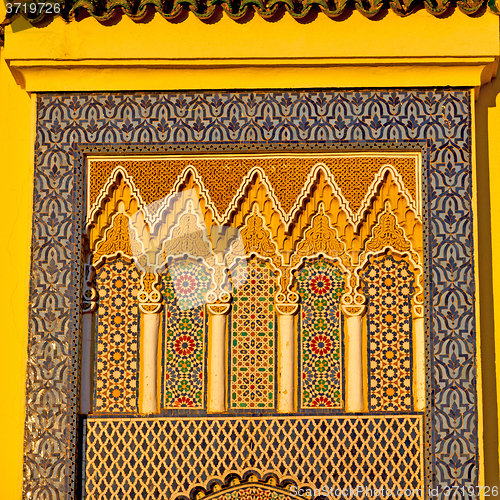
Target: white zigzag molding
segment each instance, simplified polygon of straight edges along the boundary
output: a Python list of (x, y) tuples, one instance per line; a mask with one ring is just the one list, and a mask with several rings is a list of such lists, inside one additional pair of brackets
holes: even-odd
[(383, 165), (374, 178), (366, 194), (358, 211), (354, 213), (348, 201), (342, 193), (333, 175), (324, 163), (319, 162), (312, 168), (296, 201), (288, 214), (284, 210), (269, 179), (261, 167), (254, 167), (246, 174), (231, 201), (224, 214), (220, 214), (212, 200), (203, 180), (193, 165), (188, 165), (179, 175), (172, 188), (156, 208), (153, 213), (144, 202), (133, 180), (121, 166), (117, 166), (101, 190), (97, 199), (87, 217), (87, 228), (95, 221), (99, 211), (103, 209), (105, 200), (110, 194), (112, 185), (116, 182), (117, 174), (121, 174), (128, 185), (153, 233), (157, 224), (161, 222), (164, 212), (171, 207), (175, 195), (180, 192), (181, 186), (187, 181), (189, 174), (193, 176), (194, 183), (198, 186), (200, 191), (199, 195), (205, 202), (207, 209), (211, 211), (215, 220), (221, 225), (228, 224), (238, 211), (238, 204), (245, 196), (245, 192), (249, 185), (258, 178), (265, 187), (272, 204), (274, 210), (279, 213), (286, 230), (288, 230), (296, 215), (303, 207), (306, 200), (312, 196), (312, 192), (321, 172), (339, 202), (340, 207), (346, 214), (349, 220), (357, 231), (374, 198), (377, 196), (380, 185), (384, 183), (386, 176), (390, 172), (400, 192), (417, 218), (421, 220), (421, 213), (418, 202), (408, 193), (402, 177), (393, 166), (389, 164)]

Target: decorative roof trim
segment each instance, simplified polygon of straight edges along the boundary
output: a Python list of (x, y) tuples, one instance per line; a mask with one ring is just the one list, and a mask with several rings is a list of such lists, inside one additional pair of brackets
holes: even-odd
[[(422, 8), (434, 16), (441, 16), (451, 12), (456, 8), (468, 15), (473, 15), (485, 9), (496, 14), (500, 14), (500, 0), (67, 0), (62, 2), (61, 15), (67, 22), (89, 15), (101, 22), (110, 21), (122, 13), (138, 22), (148, 20), (156, 11), (168, 21), (181, 21), (190, 13), (203, 20), (212, 20), (224, 14), (236, 21), (245, 20), (256, 13), (268, 21), (287, 12), (295, 19), (302, 20), (321, 12), (331, 18), (338, 18), (354, 10), (371, 19), (389, 8), (398, 15), (404, 17)], [(21, 14), (32, 24), (38, 24), (52, 20), (54, 15), (43, 12), (35, 16)], [(7, 24), (14, 18), (8, 16), (3, 24)], [(49, 3), (59, 3), (54, 1)]]

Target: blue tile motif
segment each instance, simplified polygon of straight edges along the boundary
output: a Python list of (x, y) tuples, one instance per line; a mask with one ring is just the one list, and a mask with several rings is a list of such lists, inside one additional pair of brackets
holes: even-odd
[(401, 91), (220, 92), (177, 94), (39, 94), (35, 159), (33, 228), (25, 440), (24, 494), (34, 500), (73, 498), (75, 489), (78, 415), (78, 353), (81, 303), (84, 190), (83, 159), (86, 152), (132, 153), (215, 150), (219, 151), (340, 149), (409, 147), (423, 151), (426, 294), (428, 354), (427, 477), (430, 485), (478, 485), (478, 448), (475, 331), (471, 147), (471, 91), (458, 89)]

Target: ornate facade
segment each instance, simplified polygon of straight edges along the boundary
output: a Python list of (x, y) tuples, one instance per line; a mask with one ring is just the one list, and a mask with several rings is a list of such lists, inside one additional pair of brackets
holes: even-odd
[[(289, 126), (266, 130), (265, 121), (246, 125), (242, 114), (238, 135), (258, 138), (261, 133), (275, 152), (259, 152), (259, 142), (233, 143), (225, 154), (211, 152), (214, 134), (222, 132), (217, 119), (200, 130), (175, 127), (175, 121), (165, 133), (183, 134), (182, 149), (207, 147), (205, 154), (167, 155), (155, 147), (155, 157), (131, 157), (127, 145), (103, 158), (91, 143), (66, 151), (79, 172), (73, 204), (86, 207), (86, 215), (74, 220), (85, 231), (72, 258), (83, 263), (83, 297), (76, 281), (72, 285), (75, 313), (83, 299), (82, 344), (73, 336), (74, 348), (83, 345), (82, 361), (74, 363), (72, 376), (60, 386), (82, 393), (73, 409), (86, 415), (82, 438), (74, 434), (67, 446), (73, 452), (74, 481), (79, 477), (86, 498), (100, 498), (120, 492), (125, 499), (151, 492), (160, 498), (200, 498), (248, 481), (260, 489), (271, 477), (284, 496), (294, 487), (362, 487), (411, 490), (417, 499), (434, 479), (451, 484), (466, 473), (435, 465), (436, 452), (461, 442), (471, 450), (467, 463), (474, 463), (474, 419), (465, 420), (450, 435), (433, 394), (438, 391), (444, 405), (446, 388), (440, 389), (435, 346), (449, 342), (447, 331), (431, 330), (431, 317), (448, 316), (449, 307), (462, 307), (464, 321), (472, 304), (454, 291), (456, 280), (430, 281), (431, 276), (449, 276), (451, 253), (434, 254), (453, 237), (464, 251), (471, 240), (464, 219), (452, 218), (448, 203), (467, 203), (466, 188), (448, 181), (468, 175), (467, 134), (452, 144), (463, 163), (452, 162), (448, 135), (437, 136), (435, 145), (406, 138), (410, 150), (387, 144), (384, 153), (370, 150), (370, 135), (390, 134), (390, 118), (387, 131), (366, 128), (365, 149), (331, 151), (357, 133), (355, 121), (342, 132), (342, 143), (333, 134), (326, 144), (298, 141), (294, 153), (276, 139), (300, 133)], [(59, 160), (61, 146), (42, 142), (53, 134), (51, 121), (63, 111), (74, 124), (76, 115), (65, 107), (79, 101), (78, 114), (85, 120), (98, 118), (93, 99), (75, 95), (63, 104), (49, 96), (39, 98), (39, 175), (52, 185), (68, 171)], [(354, 111), (374, 99), (388, 110), (413, 109), (416, 95), (399, 93), (365, 95), (355, 94), (297, 94), (291, 104), (298, 111), (305, 102), (315, 102), (317, 111), (330, 106), (329, 116), (335, 116), (339, 97), (348, 101)], [(440, 94), (425, 92), (417, 100), (456, 114), (457, 126), (467, 128), (467, 94), (457, 91)], [(236, 96), (250, 109), (276, 101), (289, 106), (278, 93), (244, 96), (225, 94), (228, 125)], [(64, 474), (59, 481), (55, 475), (40, 491), (34, 478), (25, 485), (38, 496), (46, 487), (55, 492), (70, 476)], [(455, 380), (454, 390), (471, 394), (475, 378)], [(459, 299), (426, 302), (425, 291)], [(160, 96), (150, 110), (161, 115), (168, 96)], [(122, 106), (144, 101), (142, 96), (132, 94)], [(81, 447), (83, 470), (77, 474), (77, 447)], [(36, 452), (32, 452), (31, 478), (38, 467)], [(39, 198), (45, 204), (60, 191)], [(140, 117), (136, 134), (141, 138), (143, 122)], [(307, 131), (311, 140), (318, 133), (313, 127)], [(436, 131), (442, 115), (434, 115)], [(462, 253), (464, 267), (470, 259)], [(36, 415), (36, 404), (27, 408)], [(32, 431), (26, 439), (38, 439)]]
[[(29, 160), (33, 196), (26, 395), (22, 419), (24, 423), (23, 496), (35, 500), (136, 498), (233, 500), (344, 497), (399, 496), (427, 500), (455, 489), (463, 500), (496, 477), (491, 463), (484, 465), (485, 448), (495, 445), (486, 401), (489, 347), (484, 317), (484, 270), (481, 276), (481, 342), (488, 346), (480, 352), (478, 270), (485, 269), (477, 250), (488, 246), (477, 234), (475, 187), (479, 121), (474, 102), (479, 87), (495, 73), (499, 55), (479, 41), (465, 51), (474, 28), (491, 41), (500, 31), (483, 14), (485, 2), (422, 4), (235, 2), (101, 4), (66, 2), (61, 17), (39, 31), (61, 40), (62, 54), (40, 54), (28, 35), (12, 31), (25, 21), (6, 16), (6, 44), (0, 48), (0, 90), (15, 81), (30, 95), (33, 150)], [(393, 53), (405, 52), (389, 28), (397, 17), (419, 11), (400, 22), (450, 27), (465, 38), (458, 47), (435, 45), (397, 61)], [(379, 39), (385, 25), (391, 41), (376, 50), (362, 41)], [(96, 35), (103, 28), (117, 36), (110, 43)], [(79, 44), (75, 26), (88, 31), (85, 45)], [(269, 36), (271, 28), (300, 37)], [(25, 15), (32, 22), (50, 23), (47, 17)], [(445, 19), (436, 18), (450, 9), (463, 11)], [(250, 45), (242, 42), (254, 28), (257, 32)], [(354, 47), (350, 26), (358, 26)], [(1, 153), (7, 140), (0, 134)]]
[[(328, 480), (331, 486), (356, 488), (362, 476), (363, 486), (418, 490), (424, 495), (424, 374), (423, 287), (422, 161), (419, 153), (395, 153), (382, 155), (373, 153), (221, 156), (88, 160), (87, 193), (88, 277), (87, 288), (97, 287), (98, 334), (94, 338), (94, 379), (82, 381), (82, 387), (101, 387), (109, 393), (107, 406), (97, 392), (87, 424), (85, 485), (87, 498), (98, 498), (110, 488), (110, 476), (128, 478), (122, 494), (130, 498), (151, 485), (161, 498), (210, 495), (213, 480), (229, 485), (227, 477), (245, 478), (256, 471), (258, 483), (271, 474), (286, 492), (294, 485), (321, 488), (320, 480)], [(393, 443), (397, 452), (390, 459), (394, 476), (369, 457), (383, 446), (374, 441), (362, 452), (363, 462), (355, 464), (341, 454), (332, 474), (297, 473), (303, 458), (289, 454), (294, 449), (302, 454), (308, 426), (329, 428), (329, 440), (338, 442), (327, 454), (313, 449), (308, 460), (320, 461), (323, 471), (342, 446), (352, 447), (355, 434), (366, 432)], [(173, 439), (168, 458), (156, 458), (163, 471), (161, 480), (146, 475), (138, 482), (133, 464), (119, 454), (109, 466), (97, 461), (99, 450), (117, 442), (108, 434), (125, 421), (107, 418), (117, 414), (128, 414), (128, 432), (139, 432), (137, 443), (157, 441), (162, 450)], [(223, 471), (215, 466), (218, 447), (207, 439), (227, 433), (241, 435), (237, 455), (228, 448), (220, 458), (231, 457)], [(164, 309), (145, 309), (151, 294), (139, 290), (139, 281), (149, 290), (162, 283), (164, 299), (152, 301)], [(139, 383), (138, 344), (143, 372), (153, 365), (156, 384)], [(187, 465), (199, 452), (190, 442), (198, 433), (204, 458), (198, 468)], [(112, 324), (109, 346), (101, 341), (100, 326)], [(290, 450), (275, 448), (272, 435), (288, 439)], [(400, 425), (412, 444), (396, 445)], [(158, 415), (139, 422), (129, 414), (138, 412)], [(176, 411), (175, 430), (170, 428), (167, 410)], [(137, 327), (137, 311), (143, 312), (141, 333)], [(128, 394), (132, 386), (142, 405)], [(346, 467), (342, 482), (334, 478)], [(217, 347), (212, 338), (220, 336), (223, 342)], [(288, 470), (282, 470), (282, 460), (290, 462)], [(160, 404), (151, 405), (161, 391)], [(105, 295), (102, 274), (108, 281)], [(126, 359), (124, 347), (134, 357)], [(182, 480), (172, 478), (182, 472)], [(353, 172), (360, 172), (354, 183)]]

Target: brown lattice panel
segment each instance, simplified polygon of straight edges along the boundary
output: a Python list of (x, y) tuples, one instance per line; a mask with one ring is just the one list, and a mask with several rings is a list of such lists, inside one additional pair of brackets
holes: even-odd
[(256, 471), (261, 477), (271, 472), (283, 480), (293, 480), (298, 486), (354, 488), (358, 487), (411, 490), (423, 489), (422, 416), (404, 416), (272, 417), (226, 418), (88, 419), (86, 448), (86, 499), (174, 499), (181, 496), (189, 498), (196, 486), (205, 488), (212, 479), (224, 480), (230, 473), (242, 476), (249, 471)]
[(382, 166), (388, 164), (393, 165), (402, 177), (406, 188), (414, 200), (417, 196), (415, 157), (376, 156), (372, 154), (363, 156), (317, 156), (311, 157), (304, 155), (297, 157), (286, 156), (266, 157), (251, 156), (247, 157), (203, 158), (144, 159), (90, 160), (89, 165), (89, 208), (95, 203), (103, 187), (119, 165), (127, 171), (146, 204), (152, 203), (168, 195), (183, 171), (190, 166), (197, 171), (213, 202), (221, 214), (225, 211), (247, 175), (253, 168), (258, 167), (264, 172), (285, 212), (289, 212), (293, 204), (299, 196), (314, 165), (322, 163), (330, 170), (342, 193), (353, 210), (357, 212), (375, 176)]

